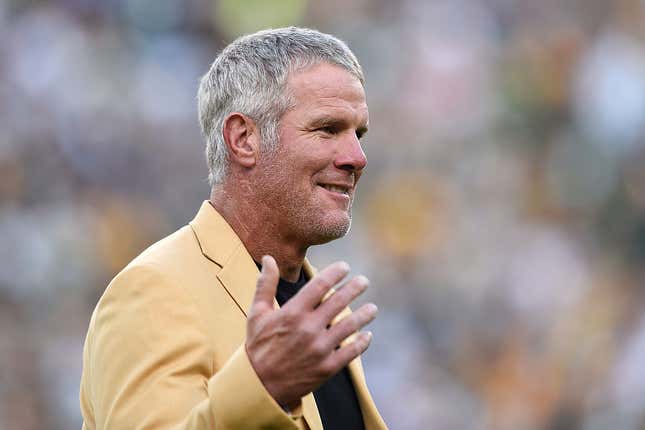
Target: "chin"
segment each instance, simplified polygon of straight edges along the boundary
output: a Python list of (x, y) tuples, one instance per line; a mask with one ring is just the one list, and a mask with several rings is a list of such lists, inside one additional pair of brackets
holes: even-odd
[(332, 220), (327, 219), (325, 222), (320, 222), (314, 225), (313, 231), (310, 231), (311, 243), (313, 245), (323, 244), (343, 237), (348, 233), (351, 227), (351, 216), (346, 214), (345, 216), (336, 218)]

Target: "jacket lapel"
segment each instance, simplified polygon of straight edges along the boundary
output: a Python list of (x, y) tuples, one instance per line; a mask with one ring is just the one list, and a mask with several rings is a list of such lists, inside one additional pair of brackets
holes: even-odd
[[(360, 358), (360, 356), (349, 363), (348, 369), (359, 403), (363, 417), (366, 430), (386, 430), (387, 428), (377, 409), (366, 384)], [(304, 268), (307, 279), (311, 279), (317, 272), (315, 268), (305, 259)], [(351, 309), (348, 307), (342, 311), (332, 320), (332, 324), (335, 324), (342, 319), (351, 314)], [(355, 339), (355, 333), (341, 342), (341, 347)], [(326, 300), (330, 295), (334, 293), (333, 289), (322, 300)], [(317, 420), (321, 421), (316, 407), (315, 411)], [(312, 394), (311, 396), (313, 401), (315, 402)], [(322, 423), (320, 428), (322, 429)]]
[[(239, 238), (222, 216), (211, 206), (209, 202), (205, 201), (194, 219), (190, 224), (197, 238), (203, 254), (210, 260), (222, 268), (216, 276), (223, 286), (236, 303), (241, 311), (246, 317), (254, 297), (259, 271), (254, 261)], [(303, 397), (302, 409), (303, 415), (308, 425), (311, 430), (323, 430), (322, 424), (313, 394), (311, 393)], [(306, 259), (303, 267), (309, 279), (316, 272)], [(277, 300), (273, 304), (278, 307)]]
[[(388, 429), (377, 410), (369, 391), (366, 383), (360, 357), (357, 357), (348, 364), (348, 369), (359, 403), (360, 408), (362, 413), (366, 430), (383, 430)], [(331, 324), (335, 324), (342, 319), (351, 314), (351, 310), (347, 307), (336, 316)], [(340, 343), (342, 347), (355, 339), (356, 334), (352, 334)]]
[(246, 316), (253, 300), (257, 280), (259, 272), (252, 258), (235, 232), (219, 213), (211, 206), (209, 202), (205, 200), (194, 220), (190, 224), (194, 231), (201, 248), (203, 255), (222, 268), (216, 276), (243, 313)]
[(360, 357), (358, 357), (348, 364), (348, 368), (358, 399), (362, 413), (366, 430), (386, 430), (387, 428), (377, 409), (373, 400), (370, 394), (365, 380)]
[(241, 243), (233, 252), (230, 258), (224, 265), (222, 269), (217, 276), (225, 288), (236, 302), (246, 317), (254, 298), (259, 271), (253, 260)]
[[(319, 412), (312, 392), (307, 395), (303, 399), (303, 415), (311, 430), (323, 430), (323, 427)], [(316, 269), (311, 265), (307, 259), (305, 259), (303, 269), (307, 279), (311, 279), (316, 273)]]

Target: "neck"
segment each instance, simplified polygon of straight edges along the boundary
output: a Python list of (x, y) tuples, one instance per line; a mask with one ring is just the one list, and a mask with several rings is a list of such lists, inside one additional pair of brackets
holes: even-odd
[(227, 222), (235, 232), (242, 242), (251, 256), (256, 262), (260, 262), (264, 255), (270, 255), (276, 260), (280, 273), (281, 278), (291, 282), (297, 282), (304, 262), (308, 246), (301, 245), (284, 234), (276, 223), (275, 215), (264, 209), (262, 203), (250, 196), (240, 197), (239, 190), (246, 188), (238, 185), (236, 193), (232, 193), (226, 185), (218, 185), (213, 187), (210, 197), (210, 203)]

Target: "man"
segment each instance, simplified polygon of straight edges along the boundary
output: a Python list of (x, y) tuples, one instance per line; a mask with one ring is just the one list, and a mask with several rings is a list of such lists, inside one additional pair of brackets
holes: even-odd
[(80, 396), (85, 429), (335, 429), (386, 429), (367, 390), (358, 356), (368, 347), (372, 334), (358, 331), (375, 317), (377, 307), (367, 303), (352, 313), (345, 307), (367, 288), (368, 280), (360, 275), (342, 284), (350, 269), (345, 262), (334, 263), (316, 274), (305, 258), (308, 247), (341, 237), (350, 229), (352, 196), (367, 161), (359, 140), (367, 130), (368, 116), (361, 68), (346, 44), (331, 36), (307, 29), (289, 28), (259, 32), (236, 40), (220, 54), (202, 80), (198, 96), (200, 121), (206, 140), (212, 194), (191, 223), (143, 252), (112, 280), (92, 315), (84, 351), (84, 364)]

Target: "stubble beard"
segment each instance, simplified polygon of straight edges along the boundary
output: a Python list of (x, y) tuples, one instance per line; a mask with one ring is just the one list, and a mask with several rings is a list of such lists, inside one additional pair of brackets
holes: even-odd
[(280, 235), (291, 239), (295, 239), (308, 246), (323, 244), (342, 237), (348, 233), (351, 227), (351, 202), (345, 216), (339, 216), (337, 212), (330, 214), (311, 202), (303, 200), (301, 195), (293, 190), (290, 184), (274, 184), (270, 184), (265, 198), (275, 220), (275, 226), (282, 226)]
[[(341, 219), (317, 220), (317, 222), (312, 222), (303, 233), (306, 235), (312, 245), (317, 245), (329, 242), (345, 236), (349, 231), (351, 227), (352, 216), (351, 213), (351, 202), (347, 212), (347, 219)], [(316, 214), (312, 213), (306, 214), (302, 213), (302, 220), (320, 218), (320, 213)], [(311, 208), (313, 213), (317, 208)]]
[[(351, 199), (345, 216), (339, 218), (337, 210), (332, 214), (327, 213), (312, 200), (304, 200), (286, 175), (280, 173), (286, 171), (278, 160), (273, 159), (270, 163), (266, 164), (262, 175), (261, 188), (259, 199), (273, 221), (267, 228), (280, 228), (279, 235), (289, 239), (296, 239), (307, 246), (323, 244), (343, 237), (350, 231), (352, 218), (352, 203)], [(316, 186), (312, 184), (313, 190), (308, 190), (305, 194), (312, 198), (316, 192)]]

